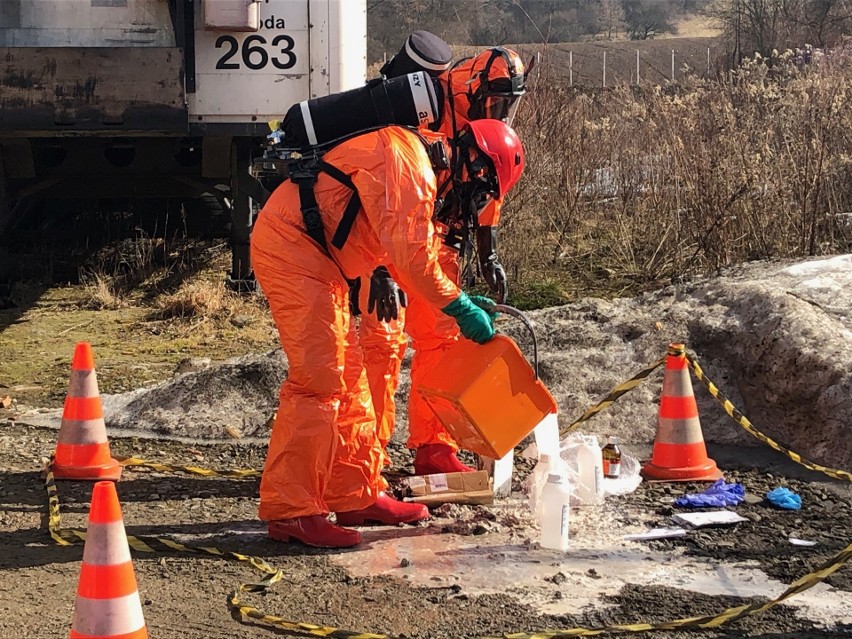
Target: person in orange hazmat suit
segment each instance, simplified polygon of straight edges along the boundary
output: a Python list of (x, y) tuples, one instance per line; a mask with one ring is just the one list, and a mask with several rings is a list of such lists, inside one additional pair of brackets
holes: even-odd
[[(413, 293), (406, 297), (385, 267), (380, 267), (371, 276), (368, 286), (361, 286), (359, 306), (362, 311), (359, 333), (382, 446), (386, 447), (393, 433), (396, 415), (395, 398), (401, 364), (410, 335), (415, 353), (411, 365), (412, 388), (433, 367), (459, 336), (454, 322)], [(520, 98), (525, 92), (525, 72), (523, 63), (517, 53), (507, 48), (495, 47), (458, 63), (443, 73), (434, 62), (441, 59), (439, 46), (417, 32), (418, 39), (409, 44), (382, 69), (383, 75), (393, 76), (397, 71), (410, 72), (418, 64), (438, 79), (444, 98), (443, 116), (437, 126), (450, 140), (466, 122), (486, 118), (508, 121), (513, 118)], [(480, 270), (497, 302), (503, 303), (508, 293), (506, 273), (497, 256), (496, 231), (503, 198), (488, 198), (475, 219), (466, 221), (464, 229), (441, 227), (446, 239), (437, 257), (442, 269), (456, 284), (460, 283), (459, 255), (467, 243), (466, 233), (474, 229)], [(458, 445), (419, 395), (413, 391), (409, 396), (409, 448), (415, 449), (414, 467), (417, 474), (473, 471), (457, 459)], [(417, 51), (430, 53), (425, 65)]]
[[(349, 279), (369, 276), (380, 263), (388, 267), (400, 285), (456, 322), (462, 335), (481, 343), (493, 337), (492, 319), (449, 279), (437, 261), (441, 241), (431, 220), (439, 189), (469, 208), (487, 192), (501, 198), (518, 180), (524, 168), (523, 148), (513, 129), (494, 119), (466, 124), (458, 140), (445, 177), (437, 178), (421, 134), (395, 125), (352, 137), (323, 153), (324, 170), (318, 174), (310, 192), (317, 205), (304, 207), (303, 181), (297, 186), (291, 177), (278, 187), (260, 212), (251, 238), (251, 256), (257, 279), (268, 301), (289, 366), (288, 377), (281, 387), (280, 400), (260, 487), (259, 518), (269, 521), (269, 537), (283, 541), (295, 540), (320, 547), (348, 547), (360, 542), (359, 532), (346, 527), (372, 523), (394, 524), (418, 521), (429, 516), (424, 505), (396, 501), (386, 494), (381, 471), (383, 454), (360, 348), (349, 308)], [(343, 243), (337, 241), (354, 189), (361, 202)], [(336, 526), (327, 519), (330, 512), (336, 513)]]

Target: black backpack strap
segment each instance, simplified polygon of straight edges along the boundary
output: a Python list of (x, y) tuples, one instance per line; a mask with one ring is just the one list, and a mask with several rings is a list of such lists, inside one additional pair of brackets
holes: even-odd
[[(351, 232), (358, 212), (362, 205), (357, 189), (350, 176), (331, 164), (314, 155), (294, 160), (288, 170), (289, 179), (299, 187), (300, 205), (307, 233), (330, 256), (320, 213), (314, 192), (319, 172), (325, 172), (331, 177), (351, 190), (352, 194), (331, 240), (332, 246), (339, 250), (344, 246)], [(428, 141), (415, 129), (404, 127), (415, 133), (424, 145), (434, 168), (446, 168), (438, 163)]]
[(328, 254), (329, 252), (318, 206), (313, 189), (317, 180), (319, 162), (309, 160), (296, 163), (289, 172), (289, 179), (299, 187), (300, 205), (307, 234)]
[(324, 161), (319, 162), (321, 169), (332, 177), (352, 190), (352, 194), (336, 230), (332, 238), (332, 245), (339, 250), (343, 247), (350, 234), (356, 218), (357, 214), (361, 207), (361, 201), (357, 189), (349, 176), (336, 167)]

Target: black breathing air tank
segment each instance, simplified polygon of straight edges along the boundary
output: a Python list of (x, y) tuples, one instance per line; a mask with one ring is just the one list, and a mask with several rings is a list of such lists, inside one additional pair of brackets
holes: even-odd
[(370, 81), (364, 86), (353, 90), (300, 102), (292, 106), (287, 112), (281, 124), (283, 135), (281, 142), (285, 148), (302, 149), (325, 145), (358, 132), (374, 129), (389, 125), (400, 125), (418, 127), (437, 121), (440, 117), (439, 106), (432, 78), (423, 71), (391, 78), (382, 78)]

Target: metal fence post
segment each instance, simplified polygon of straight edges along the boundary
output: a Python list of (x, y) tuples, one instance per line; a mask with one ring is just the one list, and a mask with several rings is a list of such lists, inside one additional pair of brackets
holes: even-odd
[(603, 63), (602, 80), (602, 84), (603, 88), (606, 88), (606, 51), (604, 51), (603, 54)]
[(573, 87), (573, 51), (569, 51), (569, 86)]
[(636, 51), (636, 84), (639, 85), (640, 83), (640, 53), (638, 49)]

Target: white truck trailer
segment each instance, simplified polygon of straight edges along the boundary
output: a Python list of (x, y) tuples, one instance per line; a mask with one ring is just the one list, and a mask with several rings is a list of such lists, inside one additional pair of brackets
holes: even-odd
[(294, 103), (363, 85), (366, 73), (366, 0), (1, 0), (0, 5), (0, 240), (32, 214), (36, 203), (56, 198), (217, 198), (230, 214), (233, 261), (229, 280), (238, 288), (252, 285), (248, 246), (254, 207), (269, 194), (248, 172), (254, 157), (261, 153), (268, 121), (278, 118)]

